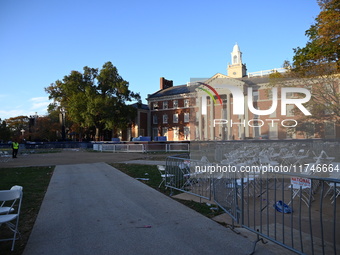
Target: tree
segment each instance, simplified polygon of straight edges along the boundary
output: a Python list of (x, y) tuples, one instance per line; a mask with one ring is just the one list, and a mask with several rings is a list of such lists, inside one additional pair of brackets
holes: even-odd
[(305, 33), (308, 38), (306, 46), (302, 48), (298, 47), (294, 49), (294, 55), (292, 65), (287, 61), (284, 62), (284, 66), (288, 71), (281, 77), (271, 77), (271, 85), (284, 86), (305, 87), (309, 89), (312, 96), (310, 101), (304, 105), (308, 108), (312, 115), (308, 120), (316, 123), (318, 122), (322, 123), (326, 120), (336, 122), (340, 122), (340, 94), (339, 87), (340, 81), (339, 77), (340, 67), (339, 57), (340, 51), (340, 0), (318, 0), (321, 10), (314, 23)]
[(13, 139), (18, 138), (22, 135), (22, 130), (28, 131), (29, 122), (29, 118), (26, 116), (16, 116), (18, 117), (13, 117), (6, 120), (7, 125), (11, 132), (13, 137), (12, 137)]
[(320, 0), (318, 1), (321, 11), (316, 19), (314, 24), (304, 33), (309, 39), (305, 47), (302, 48), (298, 47), (293, 49), (295, 54), (293, 58), (293, 72), (306, 76), (314, 76), (338, 73), (340, 70), (340, 62), (339, 58), (340, 54), (340, 0)]
[(50, 94), (48, 98), (56, 100), (59, 109), (65, 108), (68, 118), (82, 127), (87, 129), (95, 126), (96, 132), (95, 136), (98, 141), (102, 130), (110, 130), (114, 128), (122, 128), (126, 126), (135, 115), (134, 108), (127, 106), (126, 101), (140, 100), (139, 94), (130, 91), (128, 85), (130, 84), (120, 76), (116, 67), (111, 62), (107, 62), (103, 66), (101, 70), (85, 66), (82, 73), (73, 70), (68, 76), (64, 76), (62, 81), (58, 80), (44, 90)]
[(2, 122), (0, 118), (0, 143), (7, 141), (9, 141), (11, 138), (11, 132), (5, 120), (3, 121)]
[(30, 140), (35, 141), (56, 141), (58, 138), (57, 133), (59, 130), (59, 123), (52, 119), (51, 116), (44, 116), (42, 117), (38, 117), (35, 122), (34, 126), (32, 126), (29, 134)]

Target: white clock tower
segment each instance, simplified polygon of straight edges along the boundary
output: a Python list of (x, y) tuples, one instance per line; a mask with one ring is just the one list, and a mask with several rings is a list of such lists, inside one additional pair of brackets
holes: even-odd
[(246, 65), (242, 63), (242, 53), (239, 48), (239, 47), (236, 42), (233, 48), (233, 50), (231, 53), (231, 61), (232, 61), (231, 65), (229, 64), (227, 69), (228, 73), (228, 76), (234, 78), (241, 78), (245, 76), (246, 76), (247, 68), (246, 70)]

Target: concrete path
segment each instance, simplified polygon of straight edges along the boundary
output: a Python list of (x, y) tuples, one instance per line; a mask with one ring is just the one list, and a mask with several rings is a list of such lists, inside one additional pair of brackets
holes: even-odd
[[(249, 254), (252, 249), (253, 243), (241, 236), (179, 203), (142, 183), (126, 175), (105, 163), (93, 163), (89, 164), (64, 165), (56, 167), (32, 232), (23, 255), (56, 255), (131, 254), (164, 254)], [(256, 254), (275, 254), (259, 244), (256, 249)]]

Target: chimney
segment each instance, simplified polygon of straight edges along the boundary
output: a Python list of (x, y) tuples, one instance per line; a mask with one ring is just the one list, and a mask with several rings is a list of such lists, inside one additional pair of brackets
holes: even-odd
[(160, 80), (160, 90), (163, 90), (169, 88), (173, 86), (173, 82), (172, 80), (168, 80), (163, 77), (161, 77)]

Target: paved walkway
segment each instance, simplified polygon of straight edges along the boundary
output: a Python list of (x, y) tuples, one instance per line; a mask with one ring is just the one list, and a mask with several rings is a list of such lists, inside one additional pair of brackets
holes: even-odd
[[(229, 229), (220, 225), (144, 184), (126, 175), (105, 163), (91, 163), (89, 164), (59, 165), (56, 167), (28, 243), (23, 254), (28, 255), (55, 255), (122, 254), (216, 254), (249, 254), (252, 250), (253, 243), (248, 239), (236, 234)], [(275, 254), (259, 244), (256, 249), (256, 254)]]

